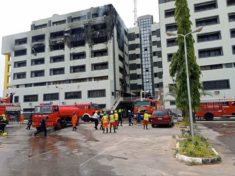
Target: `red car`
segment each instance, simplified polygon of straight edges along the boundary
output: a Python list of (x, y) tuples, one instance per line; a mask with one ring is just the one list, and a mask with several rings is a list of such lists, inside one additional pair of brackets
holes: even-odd
[(173, 118), (173, 117), (170, 112), (171, 111), (164, 110), (160, 110), (162, 111), (156, 110), (158, 111), (154, 111), (152, 114), (152, 115), (151, 119), (152, 127), (154, 127), (158, 125), (167, 125), (171, 127), (174, 125)]

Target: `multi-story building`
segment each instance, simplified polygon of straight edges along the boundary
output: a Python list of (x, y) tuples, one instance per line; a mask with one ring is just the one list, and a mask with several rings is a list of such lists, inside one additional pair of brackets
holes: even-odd
[[(197, 62), (201, 68), (202, 73), (201, 76), (201, 80), (204, 90), (209, 92), (212, 96), (203, 96), (202, 99), (220, 98), (235, 98), (235, 21), (235, 1), (233, 0), (192, 0), (188, 0), (188, 4), (190, 11), (190, 19), (192, 23), (192, 30), (193, 30), (203, 25), (203, 30), (199, 33), (192, 34), (195, 40), (195, 51)], [(169, 66), (172, 56), (178, 49), (176, 41), (176, 37), (168, 37), (166, 34), (167, 31), (176, 32), (177, 28), (174, 17), (175, 5), (175, 0), (159, 0), (160, 27), (161, 33), (162, 55), (164, 88), (164, 95), (169, 91), (170, 84), (175, 84), (169, 74)], [(165, 107), (169, 108), (174, 106), (175, 102), (173, 97), (164, 97), (173, 101), (166, 101)]]
[(163, 85), (162, 76), (163, 72), (162, 67), (161, 51), (160, 30), (159, 23), (153, 23), (153, 16), (149, 15), (145, 15), (138, 18), (138, 26), (128, 29), (129, 53), (129, 59), (130, 81), (130, 87), (132, 94), (137, 95), (135, 96), (140, 96), (140, 93), (150, 94), (153, 97), (159, 98)]
[(3, 37), (2, 44), (2, 52), (5, 56), (5, 93), (14, 93), (14, 102), (20, 102), (24, 111), (31, 111), (35, 105), (42, 103), (51, 102), (58, 104), (65, 104), (84, 103), (91, 102), (99, 104), (103, 107), (110, 108), (120, 95), (124, 93), (129, 92), (128, 61), (127, 30), (122, 20), (112, 5), (105, 5), (105, 6), (93, 8), (63, 15), (53, 15), (52, 17), (32, 22), (30, 31), (18, 34)]

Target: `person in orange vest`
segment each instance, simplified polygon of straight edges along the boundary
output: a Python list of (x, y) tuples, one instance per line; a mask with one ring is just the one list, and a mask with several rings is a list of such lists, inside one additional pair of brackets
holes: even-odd
[(101, 120), (102, 120), (103, 132), (104, 134), (106, 129), (106, 133), (108, 133), (108, 127), (109, 121), (108, 116), (105, 111), (104, 114)]
[(115, 118), (115, 113), (114, 115), (112, 110), (111, 113), (109, 117), (110, 133), (111, 133), (113, 127), (114, 131), (114, 133), (116, 133), (115, 128), (116, 130), (116, 124), (117, 126)]
[(24, 122), (24, 115), (23, 113), (20, 115), (19, 122), (21, 124), (25, 123)]
[(118, 122), (119, 116), (116, 110), (114, 114), (115, 124), (115, 129), (118, 129)]
[(77, 129), (78, 118), (75, 112), (73, 112), (72, 119), (71, 118), (72, 127), (73, 127), (72, 131), (76, 131)]
[(148, 125), (150, 116), (145, 110), (143, 120), (143, 127), (144, 129), (148, 129)]

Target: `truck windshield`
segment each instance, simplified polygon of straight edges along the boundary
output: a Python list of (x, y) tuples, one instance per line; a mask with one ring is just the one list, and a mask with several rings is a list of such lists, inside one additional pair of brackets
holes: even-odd
[(38, 114), (46, 114), (49, 113), (47, 114), (51, 113), (51, 106), (36, 106), (35, 109), (35, 113)]
[(135, 102), (135, 104), (136, 107), (145, 106), (149, 106), (150, 105), (150, 101), (139, 101)]

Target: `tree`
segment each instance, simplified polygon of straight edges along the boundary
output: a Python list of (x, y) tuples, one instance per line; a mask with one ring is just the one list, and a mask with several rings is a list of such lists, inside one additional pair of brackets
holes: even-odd
[[(184, 50), (184, 38), (178, 35), (177, 39), (177, 43), (179, 47), (177, 53), (174, 54), (172, 61), (170, 65), (170, 76), (175, 77), (176, 89), (176, 106), (184, 112), (186, 113), (185, 119), (187, 122), (189, 116), (188, 111), (189, 106), (188, 105), (187, 83), (186, 76), (185, 55)], [(201, 73), (200, 68), (196, 61), (194, 50), (194, 40), (192, 34), (189, 34), (186, 39), (187, 44), (188, 60), (189, 77), (190, 83), (192, 103), (192, 108), (195, 109), (199, 106), (200, 102), (200, 91), (202, 87), (200, 81), (200, 75)], [(177, 26), (177, 33), (185, 35), (186, 34), (192, 32), (191, 27), (192, 24), (190, 20), (190, 12), (188, 6), (187, 0), (176, 0), (175, 4), (176, 8), (175, 9), (175, 18)]]

